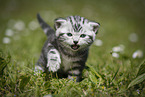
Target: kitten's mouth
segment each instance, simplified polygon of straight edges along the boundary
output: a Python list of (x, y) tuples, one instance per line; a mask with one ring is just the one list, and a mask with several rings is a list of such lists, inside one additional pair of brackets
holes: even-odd
[(71, 48), (74, 50), (76, 50), (81, 46), (77, 45), (73, 44), (75, 45), (71, 45)]

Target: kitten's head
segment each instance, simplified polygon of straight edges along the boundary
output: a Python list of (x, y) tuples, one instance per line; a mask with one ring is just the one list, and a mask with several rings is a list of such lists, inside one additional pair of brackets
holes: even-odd
[(71, 50), (76, 51), (81, 50), (87, 48), (92, 44), (95, 39), (95, 36), (98, 31), (99, 25), (100, 27), (99, 23), (98, 23), (91, 21), (88, 20), (83, 17), (77, 16), (70, 16), (66, 18), (59, 18), (55, 20), (56, 38), (57, 36), (58, 41), (60, 41), (60, 44)]

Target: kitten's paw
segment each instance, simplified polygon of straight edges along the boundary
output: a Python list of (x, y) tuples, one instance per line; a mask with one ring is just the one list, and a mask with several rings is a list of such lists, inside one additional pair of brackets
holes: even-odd
[(44, 69), (41, 67), (37, 65), (36, 64), (34, 72), (36, 72), (40, 73), (41, 71), (44, 72)]
[(52, 49), (48, 52), (47, 57), (48, 61), (47, 66), (49, 71), (56, 72), (60, 67), (61, 61), (59, 52), (55, 49)]

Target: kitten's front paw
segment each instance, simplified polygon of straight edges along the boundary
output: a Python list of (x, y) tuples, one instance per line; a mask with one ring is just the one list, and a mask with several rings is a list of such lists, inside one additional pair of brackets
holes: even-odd
[(61, 61), (59, 52), (55, 49), (51, 49), (48, 53), (47, 55), (48, 63), (47, 61), (47, 66), (49, 71), (56, 72), (60, 67)]
[(41, 71), (44, 72), (44, 69), (40, 66), (36, 65), (35, 68), (34, 72), (36, 72), (40, 73)]

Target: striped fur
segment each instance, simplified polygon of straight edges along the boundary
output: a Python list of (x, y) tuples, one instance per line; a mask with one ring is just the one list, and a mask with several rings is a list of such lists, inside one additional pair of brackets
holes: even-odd
[[(86, 60), (87, 60), (89, 49), (90, 45), (93, 43), (96, 34), (100, 25), (98, 24), (100, 23), (93, 22), (88, 20), (83, 17), (77, 16), (70, 16), (66, 18), (57, 18), (55, 21), (55, 31), (48, 25), (44, 22), (42, 18), (38, 14), (38, 20), (41, 26), (48, 38), (43, 47), (42, 52), (38, 61), (36, 65), (37, 67), (40, 66), (37, 68), (46, 72), (50, 71), (57, 72), (60, 78), (61, 77), (67, 77), (71, 79), (73, 79), (72, 75), (76, 77), (76, 81), (81, 81), (82, 70), (84, 69)], [(43, 68), (40, 69), (40, 67), (41, 67)]]

